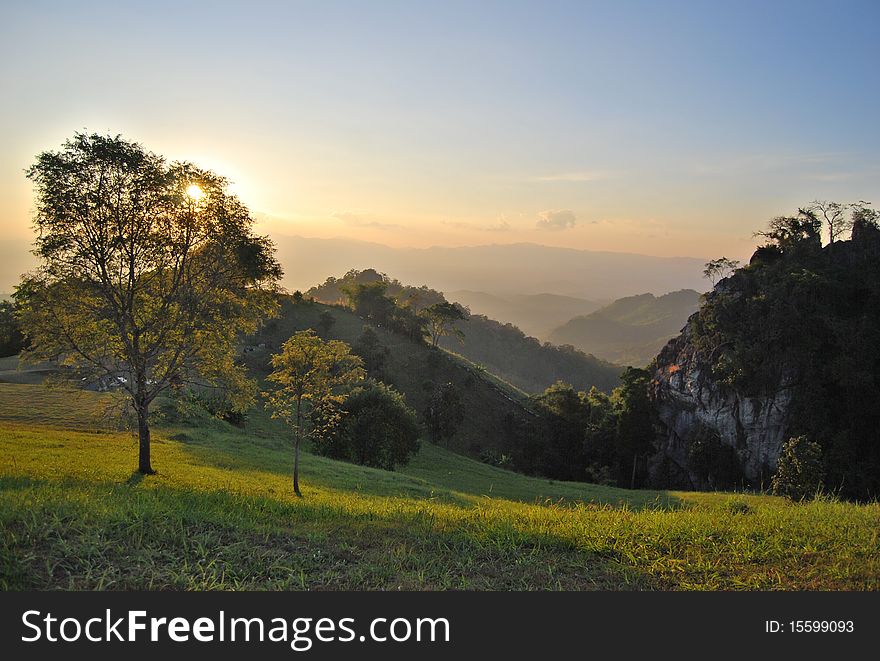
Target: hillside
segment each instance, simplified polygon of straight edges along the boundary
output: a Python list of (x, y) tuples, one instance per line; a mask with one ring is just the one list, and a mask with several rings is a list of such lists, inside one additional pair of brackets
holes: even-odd
[[(94, 431), (91, 416), (106, 395), (70, 399), (69, 394), (31, 385), (0, 384), (0, 589), (360, 589), (878, 589), (880, 559), (875, 549), (880, 507), (824, 502), (796, 505), (767, 496), (631, 491), (529, 478), (486, 466), (427, 444), (406, 469), (392, 473), (304, 455), (302, 468), (304, 499), (291, 495), (289, 442), (256, 419), (241, 429), (210, 418), (155, 429), (155, 476), (133, 475), (134, 447), (130, 433)], [(16, 403), (24, 399), (34, 402), (26, 419)]]
[(451, 301), (467, 306), (471, 312), (517, 326), (527, 335), (543, 340), (547, 338), (550, 331), (573, 317), (589, 314), (602, 306), (598, 303), (580, 298), (547, 293), (502, 295), (478, 291), (460, 290), (446, 292), (446, 297)]
[[(443, 338), (441, 346), (480, 366), (526, 393), (539, 393), (560, 380), (586, 391), (595, 386), (604, 391), (609, 391), (619, 384), (620, 367), (568, 347), (555, 347), (528, 336), (511, 323), (502, 323), (478, 314), (473, 314), (467, 319), (456, 324), (462, 335), (462, 340), (449, 337)], [(343, 289), (354, 284), (378, 283), (385, 286), (387, 295), (401, 305), (417, 312), (434, 303), (446, 300), (445, 294), (425, 286), (406, 285), (373, 269), (351, 270), (340, 278), (332, 277), (306, 291), (305, 295), (323, 303), (336, 304), (346, 301)]]
[[(434, 387), (451, 382), (463, 403), (465, 419), (450, 443), (449, 448), (477, 457), (485, 449), (501, 449), (510, 421), (530, 413), (526, 406), (526, 395), (465, 361), (444, 352), (432, 351), (423, 344), (380, 328), (374, 328), (381, 344), (389, 352), (380, 374), (374, 374), (405, 395), (408, 405), (420, 414), (426, 409)], [(356, 346), (366, 323), (346, 309), (305, 301), (298, 303), (289, 298), (283, 300), (280, 317), (271, 321), (252, 339), (244, 358), (254, 376), (264, 377), (269, 373), (268, 358), (295, 331), (319, 327), (319, 316), (326, 310), (336, 320), (327, 336)]]
[(557, 344), (569, 344), (606, 360), (620, 364), (643, 366), (648, 364), (665, 344), (681, 330), (688, 318), (699, 306), (700, 294), (692, 288), (669, 293), (658, 297), (649, 293), (620, 299), (590, 314), (574, 318), (555, 329), (549, 335), (550, 341)]
[(608, 393), (619, 384), (620, 367), (568, 346), (553, 346), (526, 335), (516, 326), (499, 322), (480, 315), (471, 315), (468, 320), (456, 324), (464, 335), (462, 342), (448, 337), (441, 339), (441, 346), (483, 366), (488, 370), (528, 393), (540, 393), (558, 381), (570, 384), (580, 391), (588, 391), (594, 386)]

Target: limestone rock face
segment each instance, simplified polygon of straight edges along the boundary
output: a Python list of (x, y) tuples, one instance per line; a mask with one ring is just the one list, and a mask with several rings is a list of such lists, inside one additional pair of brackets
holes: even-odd
[(674, 482), (693, 488), (713, 488), (696, 475), (689, 465), (690, 448), (695, 439), (710, 435), (736, 451), (744, 476), (754, 484), (767, 483), (775, 470), (785, 436), (792, 395), (791, 380), (780, 374), (779, 387), (771, 395), (764, 397), (747, 397), (713, 380), (711, 366), (690, 341), (689, 325), (680, 335), (669, 342), (657, 357), (651, 385), (651, 396), (661, 424), (658, 442), (658, 453), (651, 462), (652, 475), (659, 471), (661, 465), (674, 468)]

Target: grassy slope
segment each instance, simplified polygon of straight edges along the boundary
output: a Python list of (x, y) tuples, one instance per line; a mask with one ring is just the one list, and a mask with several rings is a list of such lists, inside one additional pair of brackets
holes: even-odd
[(289, 479), (290, 451), (271, 425), (257, 417), (246, 432), (209, 419), (194, 427), (157, 429), (153, 461), (160, 474), (146, 478), (131, 474), (137, 449), (130, 433), (88, 431), (106, 399), (100, 395), (77, 398), (36, 386), (0, 384), (0, 588), (254, 588), (261, 589), (614, 588), (802, 588), (880, 588), (880, 507), (823, 502), (797, 506), (765, 496), (640, 492), (529, 478), (498, 470), (427, 444), (407, 469), (394, 474), (305, 455), (303, 465), (304, 500), (293, 498)]

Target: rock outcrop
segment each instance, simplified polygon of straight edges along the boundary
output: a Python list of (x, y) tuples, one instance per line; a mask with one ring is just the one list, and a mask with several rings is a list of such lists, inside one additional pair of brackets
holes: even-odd
[(658, 453), (651, 461), (651, 471), (655, 481), (666, 485), (703, 489), (716, 487), (712, 480), (694, 469), (692, 447), (695, 442), (709, 438), (736, 453), (744, 477), (755, 485), (766, 484), (773, 473), (786, 435), (788, 415), (793, 394), (789, 379), (780, 374), (779, 385), (771, 395), (762, 397), (747, 397), (713, 380), (711, 365), (692, 344), (688, 324), (679, 336), (668, 343), (657, 357), (651, 383), (651, 396), (660, 421)]

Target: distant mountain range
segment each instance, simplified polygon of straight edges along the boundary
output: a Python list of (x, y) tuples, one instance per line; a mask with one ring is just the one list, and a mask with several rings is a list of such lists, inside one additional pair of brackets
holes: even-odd
[[(481, 291), (503, 296), (551, 294), (601, 302), (644, 292), (659, 294), (683, 288), (700, 289), (706, 285), (701, 276), (705, 260), (687, 257), (664, 258), (634, 254), (568, 249), (529, 244), (490, 245), (469, 247), (395, 248), (379, 244), (341, 238), (323, 239), (273, 235), (278, 249), (277, 256), (285, 271), (284, 285), (291, 290), (304, 290), (332, 275), (337, 276), (351, 268), (363, 269), (373, 267), (403, 282), (419, 282), (444, 292)], [(0, 291), (10, 292), (18, 282), (20, 274), (32, 268), (36, 263), (29, 240), (0, 239)], [(551, 323), (543, 325), (543, 331), (562, 321), (551, 314)], [(577, 308), (569, 317), (586, 313)]]
[(690, 315), (699, 308), (700, 294), (691, 288), (656, 297), (650, 293), (622, 298), (590, 314), (573, 318), (552, 331), (548, 337), (550, 342), (560, 345), (571, 345), (605, 360), (624, 365), (643, 366), (648, 364), (668, 341), (679, 333)]
[(472, 313), (483, 315), (492, 319), (513, 323), (528, 335), (544, 340), (552, 330), (575, 316), (586, 315), (600, 308), (600, 303), (580, 298), (547, 293), (537, 294), (519, 294), (503, 296), (478, 291), (461, 290), (446, 292), (447, 299), (467, 306)]
[[(685, 288), (699, 289), (705, 285), (702, 275), (705, 260), (687, 257), (666, 258), (632, 254), (568, 249), (529, 244), (489, 245), (470, 247), (394, 248), (378, 244), (344, 239), (322, 239), (282, 236), (274, 236), (278, 250), (278, 257), (285, 270), (284, 284), (289, 288), (302, 290), (351, 269), (375, 268), (403, 282), (418, 282), (440, 291), (481, 291), (504, 297), (547, 293), (595, 301), (608, 301), (642, 292), (658, 294)], [(569, 317), (579, 314), (576, 310)]]

